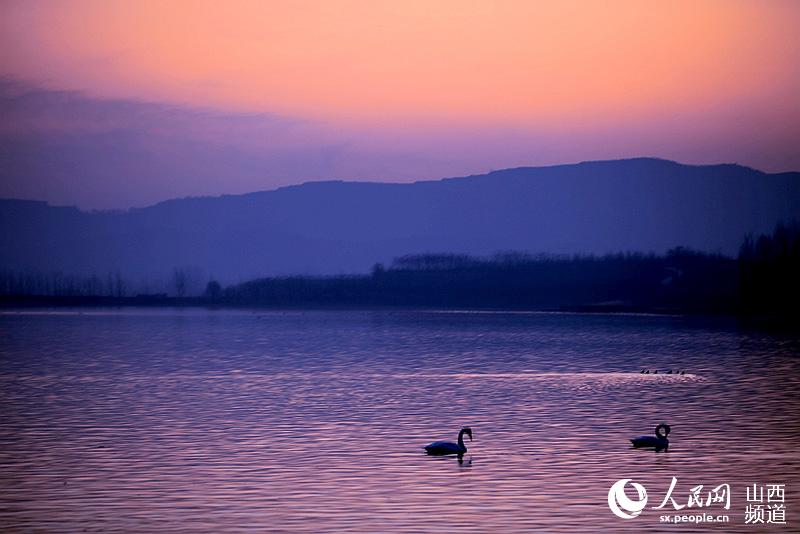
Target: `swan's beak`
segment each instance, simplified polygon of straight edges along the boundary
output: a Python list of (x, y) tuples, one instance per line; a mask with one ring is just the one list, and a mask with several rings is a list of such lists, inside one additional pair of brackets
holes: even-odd
[(471, 442), (473, 439), (473, 437), (472, 432), (469, 432), (468, 435), (470, 439)]

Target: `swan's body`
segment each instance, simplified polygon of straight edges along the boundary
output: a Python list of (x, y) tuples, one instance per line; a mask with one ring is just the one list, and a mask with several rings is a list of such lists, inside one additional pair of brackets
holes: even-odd
[[(661, 423), (655, 429), (655, 436), (641, 436), (630, 439), (634, 448), (655, 448), (656, 452), (663, 450), (668, 452), (669, 441), (667, 437), (671, 431), (670, 426), (664, 423)], [(661, 432), (663, 429), (663, 436)]]
[(426, 451), (429, 455), (448, 455), (453, 454), (462, 455), (467, 451), (467, 447), (464, 444), (463, 438), (464, 434), (468, 435), (471, 441), (473, 438), (471, 428), (465, 427), (461, 429), (458, 435), (458, 442), (456, 443), (444, 441), (438, 441), (430, 444), (424, 447)]

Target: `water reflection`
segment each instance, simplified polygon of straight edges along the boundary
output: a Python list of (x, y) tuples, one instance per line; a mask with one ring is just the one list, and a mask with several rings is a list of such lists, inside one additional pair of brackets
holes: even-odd
[[(0, 314), (0, 526), (3, 530), (106, 531), (367, 531), (371, 532), (484, 531), (675, 530), (643, 515), (631, 524), (612, 516), (606, 503), (608, 487), (619, 478), (633, 478), (650, 488), (665, 489), (674, 475), (685, 489), (695, 484), (744, 486), (756, 482), (800, 483), (796, 447), (800, 368), (797, 339), (741, 331), (726, 323), (692, 324), (675, 317), (387, 312), (113, 311), (92, 310), (81, 314)], [(426, 456), (420, 447), (468, 423), (478, 435), (463, 458)], [(631, 450), (629, 438), (662, 421), (672, 425), (669, 453), (655, 454)], [(732, 500), (730, 530), (751, 531), (742, 523), (745, 506), (741, 493)], [(640, 374), (640, 369), (688, 369), (687, 375)], [(787, 511), (800, 509), (796, 492), (787, 492)]]

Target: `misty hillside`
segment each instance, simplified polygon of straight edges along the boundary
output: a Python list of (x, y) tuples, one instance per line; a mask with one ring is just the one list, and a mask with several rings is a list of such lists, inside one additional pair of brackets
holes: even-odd
[(83, 212), (71, 207), (56, 207), (34, 201), (0, 200), (0, 268), (85, 275), (117, 272), (136, 280), (162, 281), (176, 267), (193, 269), (201, 277), (213, 276), (227, 283), (259, 276), (294, 273), (325, 274), (367, 271), (373, 263), (401, 255), (433, 251), (486, 255), (501, 250), (556, 253), (602, 253), (620, 251), (662, 252), (676, 246), (735, 255), (746, 233), (769, 233), (778, 220), (800, 219), (800, 173), (769, 174), (736, 165), (692, 166), (656, 159), (644, 158), (536, 168), (507, 169), (482, 175), (406, 184), (347, 182), (316, 182), (246, 195), (170, 200), (150, 207), (120, 212)]

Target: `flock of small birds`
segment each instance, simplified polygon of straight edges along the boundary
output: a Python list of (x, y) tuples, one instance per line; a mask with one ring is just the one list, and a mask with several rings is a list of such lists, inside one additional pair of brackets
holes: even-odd
[[(685, 374), (685, 370), (667, 370), (666, 372), (662, 372), (662, 374), (670, 374), (683, 375)], [(642, 374), (649, 374), (652, 372), (648, 369), (644, 369), (639, 373)], [(659, 370), (657, 369), (653, 371), (653, 374), (658, 374)]]

